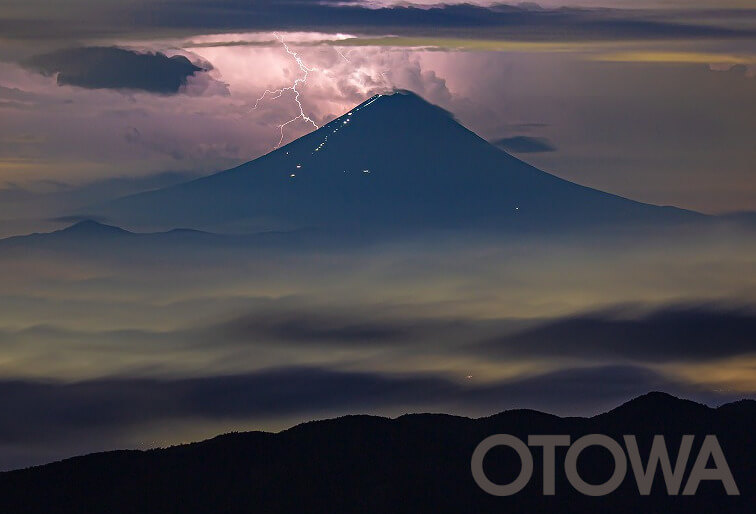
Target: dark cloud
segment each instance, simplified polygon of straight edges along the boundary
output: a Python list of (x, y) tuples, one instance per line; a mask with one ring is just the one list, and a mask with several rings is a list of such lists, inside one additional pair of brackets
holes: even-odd
[(675, 305), (644, 313), (622, 308), (607, 311), (587, 313), (539, 322), (534, 320), (445, 318), (398, 316), (378, 312), (373, 314), (363, 309), (325, 310), (282, 305), (271, 308), (265, 307), (226, 322), (176, 332), (172, 336), (177, 340), (221, 343), (232, 345), (287, 343), (302, 345), (341, 345), (357, 348), (364, 345), (425, 346), (451, 353), (528, 357), (573, 356), (591, 360), (684, 361), (702, 361), (756, 352), (756, 313), (752, 308), (711, 305)]
[(185, 57), (180, 55), (169, 57), (161, 53), (141, 53), (114, 47), (88, 47), (63, 50), (30, 58), (22, 63), (29, 68), (50, 75), (57, 74), (58, 85), (70, 85), (92, 89), (109, 89), (140, 90), (154, 93), (175, 94), (187, 83), (187, 78), (197, 72), (206, 70), (193, 64)]
[(428, 7), (400, 6), (369, 8), (357, 2), (324, 2), (317, 0), (256, 0), (191, 0), (183, 2), (141, 2), (137, 4), (115, 3), (104, 9), (92, 0), (98, 9), (86, 9), (87, 3), (82, 1), (77, 8), (62, 13), (55, 7), (56, 12), (45, 12), (45, 7), (38, 5), (12, 20), (0, 21), (0, 29), (11, 38), (46, 38), (101, 37), (105, 34), (145, 33), (159, 29), (175, 31), (262, 30), (311, 30), (414, 35), (558, 40), (571, 39), (686, 38), (724, 38), (753, 36), (752, 30), (714, 26), (711, 22), (712, 17), (726, 22), (729, 18), (720, 11), (696, 18), (695, 12), (690, 13), (611, 9), (580, 9), (576, 8), (536, 9), (525, 6), (492, 5), (487, 7), (463, 4)]
[(399, 319), (393, 317), (356, 311), (325, 311), (293, 308), (264, 309), (203, 330), (230, 341), (239, 342), (276, 341), (298, 343), (332, 343), (352, 345), (372, 344), (426, 343), (452, 331), (460, 333), (472, 328), (465, 321), (406, 317)]
[(597, 359), (620, 358), (652, 362), (659, 361), (692, 361), (719, 358), (756, 352), (756, 313), (751, 309), (740, 309), (712, 306), (681, 306), (666, 308), (639, 316), (621, 309), (609, 312), (594, 313), (558, 319), (513, 335), (509, 335), (486, 342), (482, 345), (485, 350), (493, 354), (510, 355), (525, 355), (578, 356)]
[(535, 9), (519, 6), (497, 5), (486, 7), (467, 4), (441, 5), (432, 7), (396, 6), (376, 9), (350, 2), (332, 2), (289, 0), (273, 2), (266, 0), (251, 3), (245, 0), (223, 0), (219, 2), (193, 0), (189, 5), (181, 4), (178, 10), (174, 4), (166, 4), (157, 10), (154, 5), (143, 6), (150, 9), (149, 13), (138, 11), (145, 23), (168, 27), (200, 27), (303, 30), (322, 29), (350, 29), (371, 32), (383, 32), (388, 28), (395, 34), (471, 36), (468, 30), (475, 29), (474, 37), (532, 38), (537, 39), (574, 39), (656, 37), (660, 38), (737, 37), (746, 36), (752, 32), (699, 24), (681, 23), (655, 18), (652, 13), (604, 9)]
[(294, 313), (290, 312), (261, 316), (257, 315), (241, 318), (227, 325), (224, 334), (234, 338), (253, 339), (260, 336), (283, 340), (320, 342), (337, 341), (366, 342), (390, 340), (405, 336), (408, 331), (406, 327), (398, 326), (394, 323), (383, 323), (376, 321), (359, 321), (333, 316), (320, 316), (310, 312)]
[(490, 412), (517, 407), (530, 407), (561, 412), (592, 412), (649, 390), (662, 388), (673, 391), (695, 391), (643, 368), (613, 367), (578, 368), (485, 385), (459, 383), (434, 375), (387, 375), (371, 372), (346, 372), (317, 368), (277, 368), (237, 375), (167, 379), (145, 378), (108, 378), (72, 383), (23, 381), (1, 381), (0, 387), (0, 436), (5, 443), (59, 440), (172, 419), (204, 418), (209, 419), (269, 419), (284, 415), (293, 415), (304, 419), (325, 412), (367, 412), (385, 408), (415, 410), (442, 407), (458, 411), (472, 408)]
[[(450, 359), (463, 355), (468, 356), (534, 358), (571, 357), (604, 362), (703, 362), (713, 359), (756, 353), (756, 313), (753, 309), (712, 305), (694, 306), (670, 306), (640, 313), (638, 309), (621, 308), (545, 320), (499, 318), (480, 320), (461, 317), (427, 317), (396, 314), (379, 308), (327, 308), (307, 307), (293, 300), (264, 301), (248, 313), (228, 320), (163, 331), (130, 330), (78, 331), (51, 325), (37, 325), (18, 331), (0, 330), (0, 342), (29, 349), (37, 347), (37, 341), (73, 341), (94, 345), (101, 341), (139, 347), (165, 347), (245, 349), (288, 346), (304, 349), (391, 347), (397, 350), (427, 348)], [(75, 222), (80, 218), (70, 217), (58, 221)], [(241, 244), (243, 240), (232, 239), (227, 244)], [(119, 248), (119, 255), (127, 251)]]
[(122, 435), (135, 431), (202, 419), (234, 428), (249, 427), (249, 420), (254, 419), (256, 429), (280, 417), (305, 421), (318, 417), (329, 417), (341, 414), (445, 411), (465, 415), (486, 415), (514, 408), (531, 408), (562, 415), (581, 415), (598, 413), (652, 390), (661, 390), (711, 404), (717, 404), (740, 398), (730, 394), (711, 393), (667, 379), (653, 371), (639, 367), (612, 366), (570, 369), (490, 384), (462, 383), (427, 374), (387, 375), (371, 372), (346, 372), (317, 368), (277, 368), (237, 375), (166, 379), (144, 378), (107, 378), (74, 383), (0, 380), (0, 469), (11, 469), (93, 451), (123, 446)]
[(556, 147), (546, 138), (520, 135), (516, 136), (498, 139), (490, 142), (493, 144), (507, 151), (518, 153), (538, 153), (555, 151)]
[(370, 409), (379, 406), (432, 401), (455, 392), (456, 386), (440, 378), (430, 377), (392, 378), (370, 373), (346, 373), (313, 368), (281, 368), (240, 375), (164, 380), (149, 378), (119, 378), (96, 380), (68, 384), (12, 381), (0, 382), (0, 437), (5, 441), (35, 441), (47, 439), (64, 439), (72, 433), (115, 429), (174, 418), (230, 418), (269, 417), (295, 413), (303, 415), (330, 409)]

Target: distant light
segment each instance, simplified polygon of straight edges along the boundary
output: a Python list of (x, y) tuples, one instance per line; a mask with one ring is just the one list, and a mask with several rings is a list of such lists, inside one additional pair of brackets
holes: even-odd
[(350, 117), (353, 113), (354, 112), (349, 112), (348, 114)]
[(296, 167), (298, 169), (302, 168), (301, 167), (301, 164), (297, 164)]
[(291, 175), (290, 173), (290, 177), (293, 178), (296, 176), (293, 172)]
[(516, 205), (515, 210), (519, 210), (519, 206), (517, 206)]
[(365, 169), (361, 171), (364, 172), (362, 173), (369, 174), (370, 172), (370, 170), (369, 169)]

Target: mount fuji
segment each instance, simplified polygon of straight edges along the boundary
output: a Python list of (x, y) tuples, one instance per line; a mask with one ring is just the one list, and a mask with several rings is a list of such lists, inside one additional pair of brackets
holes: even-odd
[(540, 170), (495, 147), (457, 122), (452, 114), (405, 90), (373, 97), (315, 131), (248, 163), (189, 182), (118, 199), (86, 213), (100, 215), (119, 225), (213, 229), (245, 226), (263, 230), (319, 229), (335, 233), (396, 233), (424, 230), (505, 231), (518, 230), (568, 230), (632, 224), (653, 225), (694, 221), (707, 218), (700, 214), (671, 207), (649, 205), (572, 183)]

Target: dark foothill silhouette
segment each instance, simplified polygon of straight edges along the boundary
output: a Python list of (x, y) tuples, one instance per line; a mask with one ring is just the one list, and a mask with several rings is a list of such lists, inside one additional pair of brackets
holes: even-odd
[[(203, 442), (146, 451), (118, 451), (88, 455), (38, 467), (0, 474), (0, 513), (143, 513), (382, 513), (391, 512), (424, 513), (588, 513), (752, 513), (756, 500), (753, 427), (756, 422), (756, 401), (744, 400), (714, 408), (659, 393), (648, 393), (606, 413), (589, 418), (564, 418), (529, 410), (514, 410), (476, 419), (438, 414), (413, 414), (392, 419), (370, 416), (351, 416), (305, 423), (279, 433), (250, 432), (226, 434)], [(741, 495), (727, 496), (720, 481), (702, 481), (695, 496), (669, 496), (659, 471), (649, 496), (640, 496), (630, 467), (619, 489), (604, 497), (582, 496), (567, 482), (562, 465), (566, 448), (557, 448), (555, 496), (542, 495), (542, 455), (537, 447), (532, 449), (535, 467), (531, 480), (523, 490), (513, 496), (497, 497), (486, 494), (474, 483), (469, 464), (473, 449), (487, 436), (499, 433), (513, 434), (523, 440), (533, 434), (569, 434), (573, 441), (582, 435), (599, 432), (621, 442), (624, 434), (636, 435), (644, 465), (653, 435), (664, 434), (673, 464), (683, 433), (696, 435), (685, 475), (686, 480), (705, 434), (716, 434)], [(577, 463), (582, 478), (591, 483), (604, 482), (613, 471), (612, 461), (605, 449), (595, 447), (584, 450)], [(487, 475), (504, 484), (518, 475), (520, 463), (512, 450), (502, 447), (490, 451), (484, 462)]]

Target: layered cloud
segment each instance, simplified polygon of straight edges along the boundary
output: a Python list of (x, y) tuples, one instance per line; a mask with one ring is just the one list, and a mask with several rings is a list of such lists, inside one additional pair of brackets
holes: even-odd
[[(125, 34), (159, 30), (214, 31), (266, 30), (285, 28), (289, 30), (313, 30), (383, 33), (387, 30), (404, 35), (440, 35), (451, 36), (468, 35), (472, 29), (479, 36), (542, 40), (565, 39), (689, 38), (717, 38), (748, 37), (753, 35), (752, 30), (713, 25), (707, 20), (724, 17), (710, 12), (697, 18), (694, 11), (676, 19), (661, 15), (654, 11), (572, 8), (547, 9), (528, 5), (512, 6), (500, 4), (478, 5), (455, 3), (435, 5), (367, 5), (362, 2), (281, 1), (259, 0), (252, 2), (239, 0), (172, 2), (111, 3), (107, 5), (81, 0), (64, 11), (34, 1), (23, 7), (17, 6), (3, 24), (3, 31), (8, 37), (50, 39), (62, 38), (101, 37), (105, 34), (120, 36)], [(124, 23), (123, 11), (129, 12), (128, 23)]]
[[(0, 395), (3, 415), (0, 419), (0, 435), (4, 442), (42, 442), (52, 439), (65, 439), (77, 432), (121, 429), (172, 418), (249, 419), (269, 420), (292, 413), (307, 417), (329, 412), (373, 412), (378, 408), (408, 408), (412, 410), (445, 407), (471, 412), (531, 406), (562, 413), (586, 414), (660, 387), (678, 393), (694, 393), (698, 391), (641, 368), (609, 366), (570, 369), (514, 380), (482, 385), (455, 382), (432, 374), (396, 375), (297, 367), (267, 369), (247, 374), (174, 379), (116, 378), (67, 383), (23, 381), (0, 381)], [(723, 401), (734, 396), (710, 394), (699, 397), (707, 401)], [(544, 394), (552, 391), (559, 391), (558, 395)]]
[[(410, 411), (439, 411), (480, 416), (513, 407), (536, 408), (561, 414), (590, 414), (655, 388), (714, 403), (756, 393), (756, 351), (750, 338), (755, 324), (751, 241), (736, 234), (697, 230), (688, 238), (649, 240), (617, 235), (566, 241), (523, 237), (516, 240), (428, 239), (363, 247), (263, 245), (258, 240), (182, 232), (141, 236), (89, 225), (67, 233), (8, 240), (0, 244), (0, 345), (0, 413), (0, 467), (14, 467), (100, 449), (168, 444), (207, 437), (233, 429), (278, 429), (313, 418), (348, 413), (399, 414)], [(679, 303), (678, 299), (708, 297), (709, 303)], [(636, 307), (607, 307), (632, 302)]]
[[(53, 455), (65, 455), (74, 448), (105, 444), (118, 445), (124, 433), (146, 425), (212, 422), (216, 427), (226, 423), (258, 429), (269, 428), (286, 416), (311, 417), (359, 412), (425, 411), (443, 409), (463, 414), (488, 414), (511, 408), (536, 408), (563, 414), (593, 414), (651, 390), (661, 389), (716, 404), (737, 399), (736, 395), (705, 393), (642, 368), (613, 366), (569, 369), (516, 380), (483, 385), (466, 384), (427, 374), (390, 375), (365, 372), (344, 372), (319, 368), (280, 368), (239, 375), (171, 379), (117, 378), (68, 383), (21, 381), (0, 381), (0, 434), (4, 443), (0, 457), (0, 470), (47, 460)], [(24, 461), (18, 457), (23, 452), (27, 452)]]
[(584, 314), (551, 321), (519, 333), (495, 339), (482, 345), (488, 350), (505, 355), (522, 354), (527, 355), (580, 356), (592, 359), (620, 358), (650, 362), (679, 361), (694, 361), (756, 353), (756, 343), (752, 336), (756, 329), (756, 315), (751, 309), (738, 309), (702, 306), (678, 306), (642, 314), (620, 309), (600, 313)]

